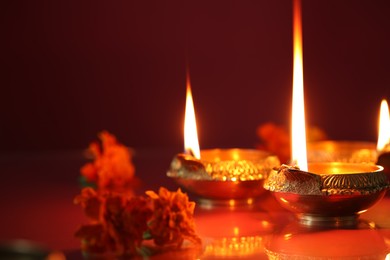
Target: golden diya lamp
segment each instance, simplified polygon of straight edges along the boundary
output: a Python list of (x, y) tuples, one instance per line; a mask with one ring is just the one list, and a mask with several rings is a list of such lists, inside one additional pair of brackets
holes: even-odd
[(310, 225), (319, 224), (343, 225), (356, 222), (358, 216), (374, 205), (384, 196), (389, 185), (386, 176), (383, 172), (383, 167), (374, 165), (364, 164), (356, 164), (331, 162), (329, 163), (310, 163), (308, 170), (302, 170), (297, 167), (285, 166), (272, 173), (265, 184), (265, 188), (270, 190), (283, 207), (294, 213), (302, 223)]
[(354, 141), (345, 141), (327, 140), (308, 143), (308, 162), (338, 162), (361, 163), (369, 163), (373, 164), (377, 163), (382, 155), (390, 156), (390, 122), (389, 109), (386, 100), (382, 100), (379, 115), (379, 121), (378, 140), (376, 144), (374, 142)]
[(384, 171), (390, 180), (390, 122), (389, 109), (386, 100), (382, 100), (380, 108), (379, 121), (378, 140), (376, 144), (374, 142), (352, 141), (340, 141), (330, 140), (308, 143), (308, 162), (336, 162), (359, 163), (368, 163), (373, 165), (377, 164), (384, 167)]
[(264, 188), (271, 191), (278, 202), (285, 208), (294, 213), (303, 224), (312, 225), (343, 225), (347, 223), (356, 222), (358, 216), (379, 201), (384, 195), (389, 185), (382, 166), (372, 165), (365, 163), (328, 162), (316, 163), (307, 163), (306, 139), (304, 105), (303, 76), (301, 15), (300, 0), (294, 0), (294, 54), (292, 122), (292, 166), (283, 166), (271, 172), (264, 184)]
[(181, 153), (174, 156), (169, 169), (167, 175), (175, 180), (179, 185), (195, 195), (199, 196), (204, 203), (208, 205), (220, 203), (235, 206), (239, 203), (252, 204), (254, 198), (258, 197), (266, 190), (262, 189), (264, 180), (273, 168), (280, 166), (279, 159), (267, 152), (253, 149), (218, 149), (200, 150), (197, 133), (194, 107), (189, 80), (187, 75), (187, 90), (184, 129), (184, 133), (185, 153)]
[(382, 100), (380, 109), (379, 130), (377, 148), (377, 163), (383, 166), (385, 172), (390, 182), (390, 117), (389, 108), (386, 100)]

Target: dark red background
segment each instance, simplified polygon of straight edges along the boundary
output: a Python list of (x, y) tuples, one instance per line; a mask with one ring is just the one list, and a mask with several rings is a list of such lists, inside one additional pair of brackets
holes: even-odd
[[(259, 124), (269, 121), (287, 125), (290, 121), (290, 104), (292, 73), (292, 2), (287, 0), (265, 0), (134, 1), (19, 1), (0, 1), (1, 62), (0, 75), (0, 150), (34, 150), (79, 149), (87, 146), (99, 130), (106, 129), (116, 134), (123, 143), (133, 147), (182, 147), (182, 130), (185, 96), (185, 67), (188, 58), (196, 109), (201, 147), (253, 147), (257, 141), (255, 130)], [(304, 66), (307, 122), (324, 128), (333, 139), (355, 139), (376, 141), (378, 111), (381, 98), (390, 98), (390, 5), (388, 0), (365, 1), (349, 0), (303, 0)]]

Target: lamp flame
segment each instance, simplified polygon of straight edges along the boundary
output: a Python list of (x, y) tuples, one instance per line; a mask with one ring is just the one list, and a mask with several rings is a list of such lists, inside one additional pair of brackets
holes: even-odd
[(195, 158), (200, 159), (200, 151), (197, 130), (195, 113), (191, 89), (189, 76), (187, 73), (186, 100), (185, 112), (184, 127), (184, 140), (185, 152), (190, 154), (194, 156)]
[(293, 89), (292, 112), (292, 134), (291, 138), (292, 150), (292, 164), (299, 166), (301, 170), (306, 171), (308, 170), (307, 163), (306, 138), (305, 121), (304, 102), (303, 79), (302, 37), (301, 3), (301, 0), (293, 0), (293, 53), (294, 57), (293, 62)]
[(380, 109), (379, 122), (378, 140), (377, 147), (377, 151), (380, 152), (384, 150), (389, 146), (390, 146), (390, 118), (389, 109), (387, 101), (383, 99), (381, 103)]

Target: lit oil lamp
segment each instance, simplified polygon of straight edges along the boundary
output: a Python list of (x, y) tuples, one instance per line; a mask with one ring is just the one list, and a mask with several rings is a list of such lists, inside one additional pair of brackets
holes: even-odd
[(197, 134), (195, 113), (191, 91), (189, 78), (187, 75), (187, 89), (184, 130), (185, 153), (177, 154), (174, 158), (167, 173), (168, 176), (173, 178), (178, 184), (203, 199), (203, 203), (207, 200), (218, 200), (231, 206), (234, 206), (238, 200), (247, 204), (253, 203), (253, 198), (259, 197), (265, 190), (262, 188), (264, 180), (273, 168), (281, 165), (278, 158), (266, 152), (253, 149), (220, 149), (200, 150)]
[(388, 106), (386, 100), (382, 100), (379, 116), (379, 121), (378, 140), (376, 145), (374, 142), (354, 141), (342, 141), (330, 140), (308, 143), (308, 162), (341, 162), (378, 164), (383, 166), (387, 165), (384, 170), (390, 166), (390, 119)]
[(376, 145), (374, 142), (356, 141), (346, 141), (327, 140), (323, 141), (319, 141), (310, 143), (309, 142), (307, 147), (308, 151), (308, 162), (334, 162), (357, 163), (364, 163), (375, 164), (377, 161), (377, 154)]
[(388, 177), (388, 178), (390, 182), (390, 119), (389, 108), (387, 103), (386, 100), (382, 100), (381, 105), (380, 111), (379, 130), (377, 147), (378, 159), (377, 157), (378, 164), (383, 166), (385, 172)]
[(355, 222), (359, 214), (365, 211), (383, 197), (389, 185), (386, 176), (383, 172), (383, 167), (374, 165), (358, 163), (354, 164), (350, 163), (331, 162), (323, 163), (307, 163), (304, 105), (303, 82), (301, 16), (300, 0), (294, 0), (294, 58), (293, 91), (292, 124), (292, 166), (283, 166), (277, 170), (271, 172), (264, 184), (265, 189), (270, 190), (283, 207), (295, 213), (302, 223), (307, 225), (330, 223), (338, 225), (348, 222)]

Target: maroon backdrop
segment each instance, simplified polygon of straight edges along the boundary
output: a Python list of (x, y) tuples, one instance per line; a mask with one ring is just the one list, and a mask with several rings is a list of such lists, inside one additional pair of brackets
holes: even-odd
[[(197, 116), (201, 147), (252, 147), (257, 141), (256, 126), (267, 121), (288, 125), (290, 118), (290, 103), (292, 75), (292, 3), (288, 0), (256, 0), (232, 1), (220, 0), (182, 1), (28, 1), (2, 0), (0, 4), (1, 59), (0, 78), (0, 150), (32, 150), (77, 149), (85, 147), (101, 129), (106, 129), (117, 135), (124, 144), (135, 147), (182, 147), (182, 130), (185, 96), (185, 77), (186, 59), (189, 63)], [(304, 74), (308, 123), (320, 126), (334, 139), (346, 139), (375, 140), (378, 109), (381, 98), (390, 98), (390, 5), (388, 0), (365, 1), (351, 0), (303, 0)]]

